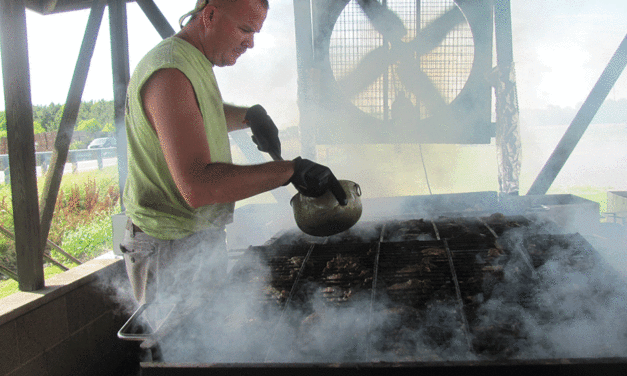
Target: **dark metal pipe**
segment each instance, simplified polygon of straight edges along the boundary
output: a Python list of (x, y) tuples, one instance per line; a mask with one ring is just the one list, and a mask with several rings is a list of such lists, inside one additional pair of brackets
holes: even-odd
[(539, 174), (526, 195), (541, 195), (546, 193), (563, 167), (569, 157), (612, 88), (615, 84), (627, 64), (627, 35), (626, 35), (584, 103), (581, 107), (549, 159)]

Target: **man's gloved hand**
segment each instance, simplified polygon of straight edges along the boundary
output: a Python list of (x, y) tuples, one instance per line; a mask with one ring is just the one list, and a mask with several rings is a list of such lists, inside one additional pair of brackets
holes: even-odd
[(257, 104), (248, 109), (245, 115), (245, 119), (253, 133), (252, 138), (253, 142), (257, 145), (260, 151), (270, 153), (279, 156), (281, 155), (281, 144), (278, 136), (279, 132), (275, 124), (262, 106)]
[(318, 164), (310, 160), (298, 157), (293, 160), (294, 164), (294, 173), (290, 180), (301, 194), (311, 197), (318, 197), (322, 195), (328, 190), (335, 196), (339, 203), (343, 206), (347, 204), (347, 195), (334, 175), (328, 167)]

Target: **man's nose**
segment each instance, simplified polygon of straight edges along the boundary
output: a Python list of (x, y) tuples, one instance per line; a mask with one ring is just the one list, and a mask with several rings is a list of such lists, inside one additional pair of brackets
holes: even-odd
[(249, 49), (254, 47), (254, 37), (252, 34), (251, 36), (245, 39), (242, 44), (245, 47)]

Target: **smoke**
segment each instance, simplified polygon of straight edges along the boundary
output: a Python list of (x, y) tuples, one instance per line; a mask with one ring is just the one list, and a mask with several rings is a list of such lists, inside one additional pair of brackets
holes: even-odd
[(512, 325), (515, 333), (508, 339), (518, 358), (590, 358), (623, 356), (627, 351), (627, 290), (624, 279), (580, 237), (569, 235), (563, 237), (548, 235), (532, 238), (522, 234), (517, 230), (505, 234), (504, 242), (513, 242), (512, 248), (520, 251), (524, 238), (528, 248), (545, 254), (541, 256), (531, 253), (532, 261), (536, 267), (532, 273), (521, 272), (530, 268), (521, 258), (511, 260), (506, 267), (504, 280), (493, 289), (492, 297), (480, 308), (481, 325)]
[[(304, 254), (309, 242), (288, 231), (275, 246), (283, 251), (274, 256), (267, 254), (267, 247), (252, 248), (237, 260), (224, 285), (198, 291), (216, 278), (200, 278), (189, 291), (182, 292), (186, 302), (175, 307), (162, 299), (158, 318), (151, 317), (164, 363), (254, 363), (311, 362), (333, 363), (391, 361), (436, 361), (620, 357), (627, 353), (627, 289), (622, 278), (579, 234), (555, 235), (555, 229), (539, 224), (508, 230), (499, 239), (500, 247), (509, 251), (486, 256), (476, 255), (474, 262), (484, 273), (476, 292), (469, 288), (471, 278), (462, 271), (466, 265), (454, 256), (464, 304), (462, 308), (453, 293), (431, 294), (421, 303), (404, 304), (379, 277), (375, 299), (369, 286), (345, 288), (314, 279), (310, 271), (320, 268), (319, 254), (314, 254), (303, 268)], [(348, 233), (352, 241), (367, 244), (377, 239), (381, 228), (364, 223)], [(352, 255), (342, 236), (327, 238), (327, 244), (318, 244)], [(298, 275), (302, 283), (290, 291)], [(410, 240), (399, 236), (396, 241)], [(400, 262), (398, 268), (408, 266)]]
[(164, 362), (218, 363), (303, 362), (353, 362), (413, 360), (417, 361), (462, 360), (475, 358), (468, 350), (457, 308), (449, 303), (435, 304), (422, 313), (408, 307), (399, 308), (388, 302), (379, 302), (373, 305), (368, 298), (356, 298), (342, 305), (332, 304), (321, 293), (322, 287), (308, 286), (316, 290), (315, 295), (304, 306), (294, 302), (283, 312), (279, 307), (261, 309), (258, 303), (259, 297), (264, 295), (264, 288), (258, 289), (254, 288), (245, 296), (230, 289), (224, 300), (212, 302), (209, 312), (192, 315), (176, 333), (165, 338), (160, 344)]
[(624, 356), (627, 352), (627, 313), (624, 309), (627, 305), (627, 291), (624, 287), (624, 283), (606, 269), (595, 266), (592, 270), (584, 271), (573, 270), (571, 266), (557, 261), (551, 261), (539, 269), (541, 280), (536, 297), (539, 306), (546, 307), (544, 315), (550, 315), (551, 320), (539, 321), (532, 340), (538, 343), (543, 343), (551, 355), (558, 357), (601, 357)]

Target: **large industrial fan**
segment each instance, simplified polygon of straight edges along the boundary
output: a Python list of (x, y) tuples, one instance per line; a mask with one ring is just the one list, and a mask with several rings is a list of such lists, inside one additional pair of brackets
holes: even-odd
[(312, 66), (319, 72), (306, 99), (313, 103), (317, 144), (360, 143), (489, 143), (495, 132), (491, 122), (491, 88), (487, 80), (492, 67), (493, 8), (490, 0), (322, 0), (311, 0)]

